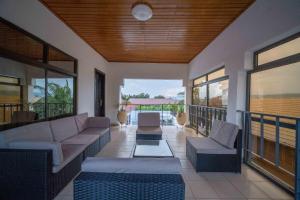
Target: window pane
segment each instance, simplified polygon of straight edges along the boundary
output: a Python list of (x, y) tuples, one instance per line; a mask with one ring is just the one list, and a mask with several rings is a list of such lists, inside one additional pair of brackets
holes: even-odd
[(44, 69), (39, 68), (18, 62), (8, 59), (0, 57), (0, 74), (10, 77), (16, 77), (16, 80), (20, 80), (20, 85), (14, 86), (3, 83), (1, 84), (0, 88), (0, 123), (19, 123), (30, 122), (39, 119), (45, 118), (45, 73)]
[(206, 85), (204, 86), (198, 87), (194, 87), (193, 90), (193, 104), (195, 105), (199, 105), (206, 106), (207, 104), (207, 87)]
[(5, 83), (18, 84), (18, 79), (16, 78), (7, 77), (3, 76), (0, 76), (0, 82)]
[(207, 82), (206, 81), (206, 76), (205, 76), (195, 79), (193, 84), (195, 85), (199, 85), (199, 84)]
[(62, 52), (51, 47), (50, 46), (49, 51), (48, 64), (58, 67), (68, 72), (70, 72), (74, 73), (74, 68), (75, 60), (71, 57), (63, 53)]
[(48, 99), (47, 97), (48, 103), (48, 117), (53, 117), (66, 114), (70, 114), (73, 113), (73, 98), (74, 93), (73, 90), (74, 86), (73, 81), (74, 83), (73, 77), (72, 77), (54, 72), (48, 71)]
[(280, 45), (264, 52), (258, 54), (258, 65), (260, 65), (276, 60), (300, 53), (300, 37)]
[(208, 75), (208, 81), (212, 80), (225, 76), (225, 68), (223, 68), (219, 70), (211, 73), (209, 74)]
[(42, 62), (43, 58), (43, 44), (35, 40), (16, 30), (8, 26), (2, 22), (0, 22), (0, 47), (9, 51), (28, 57), (38, 61)]
[(291, 64), (251, 74), (251, 83), (250, 106), (250, 111), (257, 112), (261, 112), (270, 114), (285, 115), (297, 117), (300, 116), (300, 81), (299, 77), (300, 71), (300, 62)]
[(228, 85), (229, 81), (228, 80), (224, 80), (219, 82), (213, 83), (209, 85), (209, 106), (212, 107), (219, 107), (226, 108), (228, 104)]

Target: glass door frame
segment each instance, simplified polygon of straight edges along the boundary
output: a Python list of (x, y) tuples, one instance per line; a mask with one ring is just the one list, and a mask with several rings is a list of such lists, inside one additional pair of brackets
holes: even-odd
[[(286, 65), (291, 64), (298, 62), (300, 62), (300, 53), (297, 53), (280, 59), (274, 60), (271, 61), (260, 65), (258, 63), (258, 56), (259, 54), (279, 46), (290, 41), (299, 37), (300, 37), (300, 32), (297, 33), (292, 35), (279, 41), (265, 47), (254, 52), (253, 61), (253, 69), (249, 71), (247, 71), (246, 84), (246, 112), (247, 112), (251, 113), (250, 109), (251, 87), (251, 75), (262, 71), (269, 70), (275, 68), (282, 67)], [(281, 183), (280, 183), (273, 178), (264, 173), (263, 171), (254, 166), (249, 163), (248, 158), (248, 153), (244, 152), (244, 155), (243, 162), (262, 175), (270, 180), (275, 184), (282, 188), (288, 192), (291, 193), (291, 191)], [(245, 137), (243, 140), (245, 146), (242, 148), (247, 148), (248, 144), (248, 138)], [(245, 125), (245, 130), (250, 130), (248, 129), (252, 127), (246, 127), (250, 125), (246, 122)], [(296, 176), (297, 160), (295, 160), (295, 178), (296, 180)], [(299, 156), (295, 151), (296, 157)], [(295, 188), (297, 187), (295, 184)], [(296, 152), (296, 147), (295, 150)]]

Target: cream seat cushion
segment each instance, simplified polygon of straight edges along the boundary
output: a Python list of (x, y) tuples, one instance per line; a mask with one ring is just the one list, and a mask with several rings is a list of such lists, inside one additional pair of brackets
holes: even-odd
[(87, 172), (93, 172), (116, 173), (129, 173), (150, 174), (180, 174), (181, 166), (180, 162), (178, 158), (110, 158), (92, 157), (88, 157), (82, 164), (82, 171)]
[(236, 154), (236, 149), (227, 148), (213, 140), (213, 139), (205, 137), (202, 138), (198, 137), (187, 137), (186, 140), (196, 149), (197, 153), (206, 154)]

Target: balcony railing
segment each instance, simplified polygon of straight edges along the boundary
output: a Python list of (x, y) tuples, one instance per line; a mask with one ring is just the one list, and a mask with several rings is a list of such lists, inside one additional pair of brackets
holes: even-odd
[[(299, 159), (297, 155), (299, 151), (300, 140), (299, 136), (300, 132), (300, 118), (287, 116), (253, 112), (239, 111), (244, 131), (244, 161), (271, 178), (290, 191), (294, 192), (296, 187), (299, 187), (300, 179), (298, 178), (300, 170)], [(298, 190), (296, 191), (296, 196)]]
[(221, 120), (226, 121), (227, 113), (226, 109), (222, 108), (211, 107), (195, 105), (189, 105), (189, 116), (190, 126), (194, 129), (195, 129), (197, 133), (200, 133), (206, 136), (208, 136), (210, 131), (213, 119), (217, 119)]
[(143, 112), (159, 112), (160, 114), (160, 119), (161, 125), (177, 125), (176, 116), (177, 112), (180, 108), (185, 111), (185, 105), (183, 104), (120, 104), (119, 106), (127, 111), (127, 125), (137, 125), (137, 119), (138, 113)]
[[(3, 124), (7, 124), (11, 123), (11, 122), (14, 112), (19, 111), (32, 111), (37, 113), (38, 117), (38, 119), (44, 119), (46, 116), (45, 108), (46, 108), (44, 103), (29, 103), (25, 104), (0, 104), (0, 125)], [(73, 104), (71, 103), (48, 103), (47, 108), (47, 118), (49, 118), (69, 113), (73, 113)]]
[[(243, 129), (243, 136), (244, 140), (243, 144), (244, 154), (244, 162), (253, 167), (287, 189), (295, 193), (296, 199), (300, 198), (300, 118), (296, 117), (277, 115), (262, 113), (242, 111), (237, 111), (241, 120), (240, 124)], [(190, 126), (203, 135), (208, 136), (210, 131), (213, 119), (217, 119), (226, 121), (226, 109), (194, 105), (189, 105), (189, 116)]]

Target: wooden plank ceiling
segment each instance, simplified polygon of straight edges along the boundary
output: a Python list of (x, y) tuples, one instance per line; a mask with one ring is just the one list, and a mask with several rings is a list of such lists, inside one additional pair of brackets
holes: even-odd
[(131, 0), (41, 0), (47, 7), (70, 27), (82, 38), (110, 62), (145, 62), (168, 63), (188, 63), (192, 59), (200, 52), (253, 2), (253, 0), (145, 0), (152, 6), (153, 12), (153, 17), (149, 20), (145, 22), (138, 22), (131, 14), (131, 6), (137, 1)]

